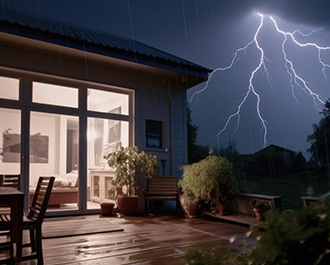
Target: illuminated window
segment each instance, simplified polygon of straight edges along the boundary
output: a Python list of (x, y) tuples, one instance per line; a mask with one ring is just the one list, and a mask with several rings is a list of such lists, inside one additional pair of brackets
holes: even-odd
[(33, 102), (66, 107), (78, 108), (78, 89), (76, 88), (69, 87), (49, 84), (33, 82), (33, 99), (32, 97)]
[(162, 148), (162, 122), (160, 121), (150, 120), (146, 120), (146, 145), (147, 147), (158, 148)]
[(14, 100), (18, 100), (19, 98), (19, 79), (17, 79), (5, 77), (0, 76), (0, 98)]

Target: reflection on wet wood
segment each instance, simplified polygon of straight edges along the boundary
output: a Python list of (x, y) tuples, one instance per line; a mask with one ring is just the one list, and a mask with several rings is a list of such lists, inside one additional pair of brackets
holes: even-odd
[[(196, 219), (186, 219), (176, 215), (143, 216), (117, 217), (105, 217), (97, 215), (90, 215), (85, 218), (86, 222), (93, 226), (97, 219), (102, 218), (109, 218), (109, 224), (125, 230), (122, 232), (118, 232), (86, 235), (47, 239), (43, 239), (44, 264), (48, 265), (57, 264), (128, 264), (132, 263), (141, 264), (167, 264), (165, 265), (178, 264), (184, 262), (183, 256), (190, 247), (195, 245), (210, 246), (222, 246), (225, 250), (230, 247), (241, 248), (245, 242), (252, 244), (256, 243), (256, 237), (263, 232), (255, 232), (251, 235), (248, 234), (250, 228), (233, 224), (214, 221), (208, 221), (200, 218)], [(36, 264), (36, 261), (20, 262), (19, 264), (29, 265)], [(69, 217), (73, 220), (82, 220), (78, 215), (77, 217)], [(44, 222), (52, 222), (51, 217)], [(48, 225), (48, 230), (55, 226)]]

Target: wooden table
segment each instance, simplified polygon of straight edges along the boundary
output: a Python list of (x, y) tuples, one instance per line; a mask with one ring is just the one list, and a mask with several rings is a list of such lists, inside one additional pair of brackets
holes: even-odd
[(18, 262), (22, 260), (22, 242), (23, 220), (23, 209), (24, 197), (24, 193), (14, 188), (10, 187), (0, 187), (0, 205), (8, 205), (11, 209), (12, 232), (12, 237), (11, 239), (13, 243), (16, 243), (16, 261)]

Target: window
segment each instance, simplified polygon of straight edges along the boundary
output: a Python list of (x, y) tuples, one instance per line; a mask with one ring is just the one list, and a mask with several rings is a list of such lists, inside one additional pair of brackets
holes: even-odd
[(162, 148), (162, 122), (160, 121), (150, 120), (146, 120), (146, 146), (149, 147), (158, 148)]
[(129, 96), (126, 94), (117, 93), (115, 92), (105, 91), (94, 89), (90, 89), (89, 87), (88, 92), (88, 110), (93, 111), (108, 113), (120, 114), (124, 115), (128, 115), (129, 111)]
[(19, 98), (19, 79), (10, 78), (6, 77), (0, 76), (0, 98), (14, 100), (18, 100)]
[(78, 108), (78, 89), (76, 88), (69, 87), (57, 85), (47, 84), (43, 83), (33, 82), (33, 102), (59, 106)]

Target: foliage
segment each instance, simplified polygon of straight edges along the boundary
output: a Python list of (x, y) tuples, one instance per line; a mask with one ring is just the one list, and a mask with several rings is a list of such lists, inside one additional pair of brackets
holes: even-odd
[(307, 140), (311, 145), (307, 151), (312, 155), (312, 159), (320, 166), (326, 166), (329, 162), (329, 157), (328, 152), (330, 149), (330, 140), (329, 142), (330, 134), (330, 104), (329, 100), (325, 103), (324, 108), (320, 113), (322, 117), (318, 124), (313, 124), (313, 133), (307, 136)]
[(258, 209), (271, 209), (271, 204), (267, 202), (256, 200), (252, 200), (251, 205), (252, 203), (253, 208)]
[(224, 253), (219, 253), (219, 248), (203, 248), (196, 246), (188, 250), (184, 257), (187, 262), (183, 264), (188, 265), (192, 264), (197, 265), (217, 265), (224, 261), (225, 257), (226, 256), (222, 254)]
[(316, 194), (315, 193), (314, 190), (312, 186), (310, 186), (307, 188), (306, 195), (312, 197)]
[[(227, 147), (225, 148), (221, 146), (220, 150), (215, 150), (214, 153), (226, 158), (232, 163), (233, 167), (233, 173), (236, 179), (239, 180), (239, 185), (243, 186), (245, 183), (244, 182), (244, 178), (242, 170), (243, 166), (242, 165), (241, 157), (238, 151), (237, 150), (235, 142), (230, 140)], [(243, 190), (243, 187), (240, 187), (239, 190)]]
[[(228, 264), (227, 261), (232, 262), (229, 264), (242, 265), (280, 265), (285, 264), (289, 265), (304, 264), (324, 265), (329, 264), (330, 260), (330, 197), (325, 197), (316, 208), (308, 208), (301, 211), (286, 211), (282, 213), (275, 211), (267, 214), (265, 224), (261, 227), (266, 231), (259, 240), (256, 246), (247, 246), (239, 255), (225, 254), (220, 258), (221, 253), (215, 252), (212, 256), (206, 255), (211, 261), (203, 262), (203, 259), (197, 259), (203, 257), (203, 253), (195, 253), (197, 250), (192, 249), (186, 259), (190, 257), (195, 257), (195, 261), (199, 260), (199, 263), (188, 263), (191, 264), (199, 264), (201, 265), (214, 264), (213, 261), (220, 261), (216, 264)], [(209, 249), (204, 251), (208, 253)]]
[(183, 172), (181, 180), (179, 182), (179, 187), (181, 187), (184, 195), (194, 200), (204, 200), (207, 202), (215, 202), (219, 200), (222, 202), (232, 201), (237, 191), (237, 184), (232, 172), (232, 164), (225, 158), (211, 155), (198, 162), (188, 165), (182, 167)]
[(191, 113), (191, 111), (188, 106), (187, 111), (187, 121), (188, 141), (188, 164), (191, 164), (197, 162), (202, 159), (203, 159), (207, 156), (209, 151), (209, 146), (197, 145), (196, 142), (198, 134), (198, 126), (192, 124)]
[(292, 265), (297, 264), (319, 264), (325, 254), (330, 251), (330, 209), (329, 198), (325, 198), (316, 209), (307, 208), (302, 211), (286, 211), (281, 214), (277, 210), (267, 215), (265, 225), (262, 226), (266, 233), (260, 239), (255, 247), (241, 256), (241, 260), (239, 264), (267, 264), (271, 265), (284, 264)]
[(104, 156), (104, 159), (106, 159), (110, 167), (114, 167), (116, 170), (116, 178), (112, 182), (113, 186), (127, 187), (127, 196), (131, 196), (132, 189), (135, 185), (135, 176), (138, 171), (144, 172), (147, 178), (151, 178), (154, 174), (154, 170), (158, 167), (160, 163), (160, 159), (148, 152), (143, 151), (139, 153), (138, 151), (138, 147), (134, 146), (129, 147), (122, 147), (118, 150), (109, 154)]

